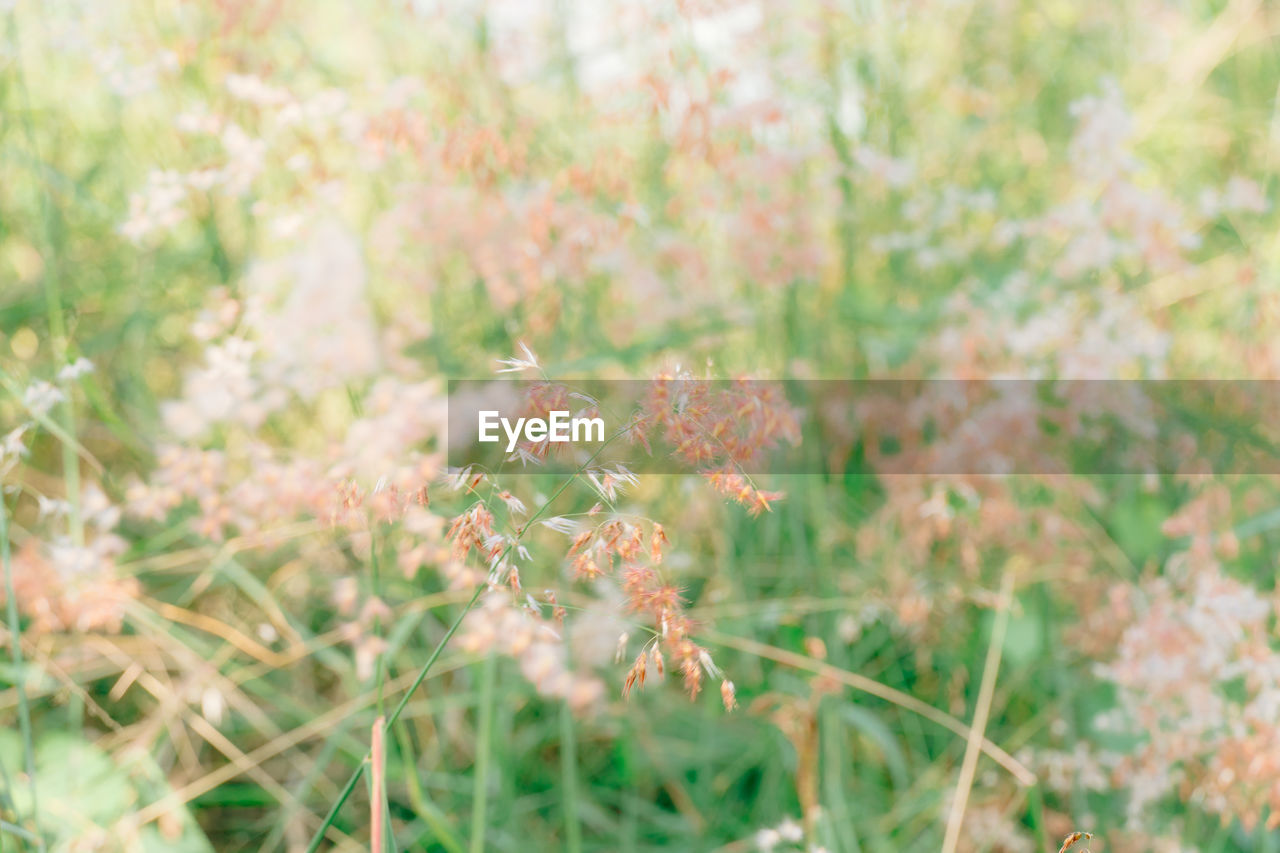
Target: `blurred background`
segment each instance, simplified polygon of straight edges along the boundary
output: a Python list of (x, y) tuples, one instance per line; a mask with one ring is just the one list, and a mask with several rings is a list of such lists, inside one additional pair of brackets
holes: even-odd
[[(1280, 9), (1257, 0), (688, 0), (684, 2), (297, 2), (293, 0), (0, 0), (0, 460), (6, 654), (0, 660), (0, 850), (165, 851), (1056, 851), (1074, 831), (1092, 851), (1280, 851), (1280, 490), (1272, 476), (1214, 476), (1193, 439), (1180, 470), (1144, 476), (880, 476), (854, 436), (826, 472), (729, 485), (692, 474), (627, 478), (445, 471), (446, 382), (509, 368), (559, 379), (647, 379), (660, 373), (778, 378), (1278, 378), (1280, 371), (1276, 172), (1280, 143)], [(654, 657), (677, 613), (697, 645), (674, 645), (665, 675)], [(605, 562), (588, 571), (571, 552), (585, 532)], [(632, 570), (643, 562), (655, 586), (638, 599)]]

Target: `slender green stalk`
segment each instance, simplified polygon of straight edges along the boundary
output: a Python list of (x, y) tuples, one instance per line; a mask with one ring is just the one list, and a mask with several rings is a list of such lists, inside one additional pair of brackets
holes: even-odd
[(411, 697), (421, 685), (429, 671), (436, 661), (449, 641), (456, 632), (465, 617), (475, 605), (484, 589), (484, 585), (478, 585), (472, 596), (468, 601), (462, 611), (451, 625), (437, 645), (412, 683), (388, 718), (388, 725), (394, 724), (407, 705)]
[(289, 821), (298, 807), (297, 804), (303, 801), (337, 750), (339, 740), (347, 731), (350, 724), (350, 720), (343, 720), (327, 736), (316, 760), (303, 777), (291, 790), (292, 801), (284, 806), (283, 812), (270, 833), (260, 847), (261, 851), (274, 851), (282, 844)]
[[(464, 618), (478, 600), (485, 587), (479, 584), (470, 599), (438, 643), (413, 682), (387, 720), (387, 726), (393, 725), (414, 693), (423, 681), (449, 641), (456, 632)], [(368, 762), (363, 760), (355, 769), (306, 849), (306, 853), (316, 853), (322, 841), (324, 834), (334, 821), (339, 811), (354, 790)]]
[(39, 837), (22, 827), (10, 823), (6, 821), (0, 820), (0, 851), (5, 849), (3, 838), (5, 834), (11, 834), (29, 841), (37, 842), (40, 841)]
[(486, 817), (492, 745), (493, 713), (497, 663), (496, 654), (491, 652), (484, 662), (481, 675), (481, 684), (475, 765), (473, 772), (473, 806), (469, 850), (473, 853), (483, 853), (486, 828)]
[[(576, 734), (572, 712), (567, 700), (561, 704), (560, 715), (560, 747), (561, 781), (563, 792), (563, 815), (565, 827), (566, 850), (570, 853), (581, 853), (582, 846), (581, 827), (578, 806), (578, 792)], [(566, 623), (563, 627), (563, 641), (568, 665), (572, 666), (572, 646), (569, 633), (571, 627)]]
[[(59, 254), (55, 240), (54, 209), (47, 187), (42, 187), (38, 194), (44, 241), (42, 280), (46, 301), (49, 333), (56, 365), (60, 367), (67, 363), (69, 347), (58, 268)], [(68, 506), (68, 525), (71, 538), (76, 545), (84, 545), (84, 532), (80, 509), (80, 475), (76, 446), (63, 441), (61, 448), (63, 475)], [(21, 123), (33, 163), (43, 164), (35, 132), (29, 119), (32, 111), (22, 60), (19, 55), (17, 66), (17, 90), (21, 99)], [(64, 399), (62, 407), (65, 433), (75, 436), (74, 381), (59, 375), (58, 380)], [(17, 30), (16, 15), (11, 13), (8, 22), (10, 41), (20, 45)]]
[(566, 839), (566, 850), (570, 853), (581, 853), (582, 847), (581, 827), (578, 809), (578, 792), (576, 738), (573, 715), (567, 702), (562, 704), (560, 716), (561, 738), (561, 768)]
[(340, 809), (354, 790), (364, 772), (367, 762), (362, 760), (350, 777), (329, 811), (320, 827), (306, 849), (308, 853), (315, 853), (318, 849), (323, 840), (325, 833), (334, 822)]
[(427, 800), (416, 771), (417, 762), (413, 745), (405, 724), (402, 720), (393, 730), (401, 753), (408, 768), (406, 780), (410, 802), (420, 818), (434, 835), (436, 841), (450, 853), (462, 853), (464, 848), (449, 826), (444, 823), (439, 809), (435, 807)]
[(820, 737), (822, 741), (821, 762), (823, 774), (826, 826), (830, 834), (839, 840), (839, 844), (831, 843), (832, 848), (855, 853), (861, 853), (861, 846), (858, 840), (854, 821), (845, 798), (841, 767), (852, 763), (839, 742), (843, 734), (841, 723), (837, 709), (830, 703), (823, 703), (820, 719)]
[(14, 680), (18, 698), (20, 727), (24, 751), (24, 762), (30, 790), (32, 819), (37, 829), (36, 842), (39, 850), (45, 850), (44, 838), (38, 834), (39, 814), (35, 754), (31, 722), (30, 708), (25, 686), (26, 673), (21, 646), (20, 626), (13, 582), (7, 507), (0, 489), (0, 562), (3, 566), (6, 602), (6, 618), (9, 635), (12, 661), (16, 672)]
[(384, 837), (385, 853), (398, 853), (399, 849), (396, 842), (394, 834), (389, 802), (384, 788), (383, 793), (381, 815), (384, 822)]
[[(29, 780), (33, 818), (37, 830), (36, 843), (39, 850), (45, 850), (44, 838), (39, 833), (39, 811), (29, 704), (25, 689), (25, 669), (22, 658), (19, 628), (12, 579), (7, 510), (0, 490), (0, 554), (4, 567), (7, 614), (13, 661), (18, 673), (15, 682), (18, 694), (20, 723), (24, 747), (24, 759)], [(67, 362), (68, 342), (57, 269), (58, 254), (54, 239), (53, 210), (48, 191), (40, 191), (39, 195), (45, 246), (43, 279), (50, 335), (59, 367)], [(64, 439), (61, 443), (62, 466), (70, 536), (75, 545), (83, 545), (84, 537), (80, 509), (80, 478), (77, 442)], [(21, 59), (19, 57), (17, 80), (22, 103), (22, 126), (34, 163), (43, 163), (30, 120), (31, 110)], [(59, 376), (59, 381), (64, 398), (63, 409), (64, 417), (63, 434), (75, 436), (75, 417), (73, 380)], [(18, 45), (16, 15), (10, 13), (8, 20), (10, 40)]]
[(1028, 806), (1033, 827), (1039, 848), (1046, 850), (1051, 849), (1051, 843), (1045, 826), (1044, 803), (1043, 792), (1039, 783), (1028, 789)]
[[(8, 771), (8, 769), (3, 762), (0, 762), (0, 784), (4, 785), (0, 793), (0, 808), (7, 808), (9, 812), (16, 816), (18, 815), (16, 804), (13, 799), (15, 789), (13, 780)], [(4, 848), (0, 846), (0, 852)]]

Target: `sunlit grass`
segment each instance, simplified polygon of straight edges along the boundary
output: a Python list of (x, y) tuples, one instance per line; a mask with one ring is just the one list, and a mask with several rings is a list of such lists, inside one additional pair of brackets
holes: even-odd
[[(824, 378), (1088, 375), (1116, 379), (1277, 375), (1276, 95), (1280, 81), (1276, 10), (1254, 2), (744, 3), (481, 5), (202, 3), (29, 4), (6, 8), (0, 63), (0, 535), (8, 658), (0, 673), (0, 850), (400, 850), (1049, 851), (1083, 831), (1075, 850), (1280, 850), (1275, 724), (1259, 712), (1274, 697), (1276, 490), (1272, 477), (907, 478), (878, 475), (867, 445), (802, 448), (823, 474), (734, 479), (717, 493), (697, 476), (596, 479), (503, 471), (451, 489), (439, 468), (446, 379), (487, 377), (508, 360), (534, 358), (539, 376), (644, 379), (678, 367), (695, 375)], [(538, 622), (534, 643), (486, 637), (485, 581)], [(588, 563), (569, 535), (541, 523), (561, 516), (584, 530), (619, 521)], [(464, 548), (450, 526), (480, 505), (489, 516)], [(1166, 694), (1159, 674), (1182, 667), (1184, 682)]]

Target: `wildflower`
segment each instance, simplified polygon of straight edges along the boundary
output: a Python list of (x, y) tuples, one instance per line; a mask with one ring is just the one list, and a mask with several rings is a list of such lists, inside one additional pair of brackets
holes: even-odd
[(476, 472), (470, 465), (462, 468), (449, 471), (444, 481), (447, 488), (453, 491), (474, 490), (487, 478), (483, 472)]
[(38, 380), (31, 383), (23, 394), (23, 403), (34, 418), (40, 418), (44, 416), (58, 403), (63, 402), (66, 398), (62, 391), (48, 382)]
[(795, 843), (801, 842), (804, 837), (804, 832), (802, 826), (793, 817), (787, 816), (777, 828), (780, 838), (784, 841)]
[(655, 564), (661, 563), (663, 558), (662, 547), (669, 542), (669, 540), (661, 524), (654, 522), (650, 539), (650, 559)]
[(764, 491), (757, 489), (753, 483), (735, 469), (720, 469), (704, 473), (713, 489), (745, 506), (750, 515), (757, 516), (766, 511), (770, 511), (772, 503), (785, 497), (784, 493), (776, 491)]
[(126, 546), (124, 540), (108, 532), (93, 535), (83, 546), (61, 540), (45, 543), (30, 538), (13, 556), (12, 568), (15, 595), (19, 608), (32, 618), (33, 629), (38, 632), (75, 630), (117, 632), (121, 630), (126, 609), (139, 594), (139, 584), (135, 578), (119, 576), (115, 562)]
[(207, 687), (202, 691), (200, 702), (202, 715), (212, 724), (216, 727), (222, 724), (227, 706), (226, 701), (221, 691), (213, 687)]
[(714, 678), (721, 678), (724, 674), (714, 662), (709, 653), (704, 649), (698, 649), (698, 662), (708, 675)]
[(56, 518), (64, 516), (68, 514), (70, 510), (70, 503), (64, 500), (49, 498), (45, 495), (37, 494), (38, 516), (38, 520), (43, 520), (47, 518)]
[(647, 655), (643, 652), (636, 657), (633, 664), (629, 670), (625, 679), (622, 691), (622, 698), (627, 699), (632, 689), (637, 686), (643, 688), (645, 682), (647, 669)]
[(498, 496), (513, 514), (523, 515), (527, 515), (528, 510), (523, 502), (509, 491), (505, 490), (499, 492)]
[(591, 469), (586, 472), (587, 480), (604, 499), (612, 503), (617, 500), (620, 487), (635, 485), (638, 481), (634, 474), (620, 464), (611, 469), (602, 468), (598, 469)]
[(80, 357), (76, 361), (61, 368), (58, 374), (59, 379), (65, 381), (73, 381), (93, 371), (95, 366), (87, 358)]
[(723, 705), (726, 711), (734, 711), (737, 707), (735, 687), (732, 681), (726, 679), (722, 681), (720, 689)]
[(602, 570), (592, 557), (590, 553), (583, 553), (574, 560), (572, 566), (576, 578), (586, 580), (593, 580), (602, 576), (603, 572)]
[(702, 680), (702, 670), (696, 658), (685, 655), (681, 664), (681, 669), (683, 676), (683, 685), (691, 700), (696, 699), (698, 694), (701, 690)]
[(538, 359), (525, 343), (522, 341), (517, 344), (524, 358), (516, 357), (498, 360), (498, 363), (508, 366), (496, 372), (500, 373), (521, 372), (528, 369), (539, 369)]
[(541, 521), (540, 524), (554, 531), (567, 535), (577, 535), (579, 528), (578, 523), (570, 519), (561, 516), (557, 516)]
[[(1092, 839), (1093, 835), (1087, 832), (1076, 831), (1067, 836), (1064, 840), (1060, 848), (1059, 853), (1067, 853), (1068, 850), (1081, 841)], [(1088, 853), (1088, 851), (1082, 851), (1082, 853)]]
[(776, 829), (770, 828), (764, 828), (757, 831), (754, 839), (757, 849), (761, 853), (772, 853), (781, 841), (781, 835)]
[[(1275, 697), (1280, 689), (1280, 656), (1268, 646), (1268, 627), (1275, 614), (1275, 604), (1253, 588), (1227, 577), (1215, 563), (1208, 563), (1181, 580), (1161, 578), (1140, 591), (1148, 601), (1140, 617), (1123, 632), (1115, 659), (1097, 671), (1117, 686), (1120, 704), (1116, 718), (1123, 730), (1142, 731), (1147, 738), (1142, 747), (1117, 764), (1117, 773), (1130, 784), (1129, 821), (1141, 826), (1148, 805), (1165, 794), (1180, 778), (1180, 788), (1226, 819), (1237, 818), (1250, 830), (1265, 809), (1280, 810), (1280, 792), (1272, 784), (1280, 767), (1266, 757), (1275, 755), (1280, 733), (1275, 721)], [(1221, 687), (1236, 678), (1243, 678), (1243, 693), (1232, 700)], [(1236, 721), (1230, 726), (1221, 725), (1224, 718)]]
[(361, 609), (359, 619), (364, 623), (373, 623), (377, 621), (387, 622), (392, 615), (392, 611), (386, 603), (376, 596), (371, 596), (365, 602)]
[(356, 676), (361, 682), (372, 678), (378, 660), (388, 647), (386, 641), (381, 638), (371, 634), (363, 634), (355, 641), (356, 669)]
[(8, 431), (0, 442), (0, 463), (4, 462), (6, 458), (13, 461), (29, 453), (22, 438), (29, 426), (23, 425)]
[(559, 624), (563, 624), (567, 611), (563, 606), (558, 604), (557, 598), (553, 590), (547, 590), (545, 594), (547, 601), (552, 607), (553, 620)]
[(496, 591), (487, 593), (481, 605), (468, 613), (460, 630), (459, 645), (465, 650), (474, 654), (500, 653), (516, 659), (524, 676), (542, 695), (566, 700), (576, 712), (583, 712), (598, 702), (603, 695), (603, 685), (596, 677), (569, 669), (567, 653), (558, 635), (551, 626), (528, 608), (515, 608), (506, 594)]
[(493, 517), (483, 503), (478, 502), (469, 509), (455, 518), (445, 536), (454, 542), (454, 556), (458, 559), (464, 559), (471, 549), (475, 549), (491, 557), (496, 556), (501, 550), (501, 545), (494, 540)]

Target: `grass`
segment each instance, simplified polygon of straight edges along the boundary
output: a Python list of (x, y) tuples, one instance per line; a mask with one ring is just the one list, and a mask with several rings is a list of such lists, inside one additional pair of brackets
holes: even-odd
[[(485, 499), (530, 559), (524, 593), (555, 589), (586, 652), (614, 644), (586, 632), (603, 590), (566, 579), (562, 544), (539, 525), (553, 512), (585, 520), (594, 507), (662, 521), (674, 539), (665, 567), (690, 601), (698, 637), (737, 685), (740, 710), (725, 714), (712, 679), (696, 703), (682, 696), (677, 672), (619, 701), (620, 671), (604, 661), (604, 713), (576, 716), (562, 698), (540, 695), (513, 661), (458, 651), (458, 632), (480, 597), (451, 587), (435, 557), (414, 575), (399, 570), (416, 540), (394, 524), (353, 533), (318, 517), (293, 518), (265, 532), (201, 533), (204, 506), (191, 498), (158, 519), (125, 515), (114, 573), (137, 584), (118, 630), (43, 627), (40, 603), (62, 604), (57, 590), (33, 589), (28, 553), (99, 541), (80, 495), (90, 484), (130, 511), (135, 478), (153, 479), (167, 443), (226, 455), (235, 484), (254, 482), (255, 444), (322, 467), (378, 453), (440, 398), (343, 445), (350, 424), (376, 416), (378, 379), (484, 376), (527, 340), (551, 377), (643, 378), (678, 363), (700, 374), (851, 377), (1057, 370), (1059, 353), (1115, 356), (1114, 375), (1272, 375), (1277, 238), (1272, 121), (1280, 78), (1275, 9), (1251, 3), (843, 3), (764, 9), (763, 41), (721, 52), (703, 37), (738, 25), (659, 5), (650, 20), (619, 17), (622, 45), (654, 66), (642, 84), (593, 85), (577, 6), (560, 3), (546, 27), (517, 26), (546, 64), (515, 81), (499, 69), (518, 59), (498, 21), (457, 21), (335, 4), (116, 4), (96, 18), (15, 6), (0, 64), (0, 437), (26, 423), (27, 456), (1, 459), (0, 542), (10, 654), (0, 678), (0, 850), (64, 849), (78, 813), (156, 850), (753, 851), (758, 833), (794, 820), (829, 853), (1056, 850), (1066, 832), (1089, 829), (1096, 853), (1176, 841), (1207, 851), (1280, 850), (1280, 833), (1227, 820), (1171, 789), (1145, 811), (1143, 837), (1126, 829), (1127, 787), (1053, 786), (1038, 759), (1079, 746), (1132, 756), (1142, 742), (1096, 725), (1121, 699), (1095, 665), (1116, 656), (1125, 623), (1108, 595), (1119, 589), (1139, 600), (1202, 544), (1201, 530), (1165, 536), (1162, 525), (1206, 492), (1204, 482), (1181, 476), (1014, 482), (1007, 495), (953, 488), (938, 505), (873, 472), (864, 446), (806, 448), (823, 473), (762, 481), (789, 494), (759, 519), (707, 492), (695, 478), (651, 477), (616, 501), (603, 501), (577, 478), (505, 472)], [(216, 323), (220, 287), (243, 306), (261, 279), (288, 278), (299, 249), (325, 259), (311, 302), (338, 301), (345, 268), (287, 226), (292, 213), (337, 220), (355, 242), (379, 367), (314, 395), (279, 378), (307, 365), (266, 361), (273, 340), (310, 357), (358, 337), (282, 324), (255, 332), (254, 377), (288, 399), (259, 426), (224, 419), (199, 438), (176, 437), (164, 418), (207, 355), (194, 329)], [(119, 231), (153, 168), (187, 173), (232, 163), (224, 135), (175, 130), (181, 114), (223, 116), (269, 148), (245, 192), (203, 187), (183, 194), (183, 221), (134, 243)], [(1271, 477), (1218, 478), (1230, 500), (1204, 510), (1216, 546), (1233, 533), (1239, 550), (1214, 554), (1225, 575), (1267, 593), (1274, 584), (1280, 496)], [(1080, 177), (1071, 142), (1085, 119), (1073, 108), (1114, 79), (1133, 120), (1123, 153), (1138, 164), (1125, 200)], [(347, 577), (391, 609), (361, 629), (386, 642), (369, 680), (358, 678), (334, 586)], [(63, 735), (108, 757), (130, 802), (114, 815), (93, 812), (106, 798), (79, 798)], [(227, 74), (245, 72), (312, 104), (298, 123), (228, 89)], [(1200, 215), (1205, 190), (1222, 191), (1234, 175), (1256, 180), (1269, 210)], [(1092, 225), (1135, 249), (1076, 275), (1062, 269)], [(140, 95), (122, 92), (164, 48), (180, 59)], [(1150, 328), (1169, 340), (1160, 365), (1127, 355)], [(47, 411), (24, 398), (34, 380), (53, 379), (66, 399)], [(526, 520), (507, 516), (496, 493), (509, 486), (536, 509)], [(97, 366), (84, 380), (57, 379), (60, 367), (82, 353)], [(448, 520), (461, 501), (432, 486), (430, 512)], [(1070, 327), (1061, 341), (1047, 327), (1018, 324), (1049, 316)], [(735, 99), (754, 90), (771, 93), (757, 114)], [(915, 165), (903, 182), (872, 154)], [(45, 512), (36, 497), (68, 499), (65, 514)], [(229, 484), (229, 513), (254, 503)], [(965, 200), (984, 189), (995, 194), (993, 209)], [(1178, 246), (1182, 220), (1201, 242)], [(991, 521), (1007, 496), (1016, 518)], [(986, 238), (1026, 224), (1007, 244)], [(1005, 839), (973, 836), (994, 823)], [(930, 537), (945, 515), (952, 535)]]
[(561, 795), (563, 799), (563, 811), (565, 850), (569, 853), (579, 853), (583, 850), (582, 831), (579, 806), (580, 786), (577, 767), (578, 763), (576, 724), (570, 706), (566, 702), (559, 711), (560, 732)]
[(495, 700), (495, 686), (497, 670), (497, 656), (491, 653), (482, 664), (480, 703), (480, 711), (476, 734), (476, 756), (474, 764), (474, 786), (470, 841), (471, 853), (484, 850), (485, 835), (487, 828), (487, 807), (492, 769), (491, 761), (493, 730), (493, 715)]
[[(35, 844), (37, 849), (43, 851), (46, 844), (38, 826), (39, 815), (38, 780), (36, 771), (34, 738), (32, 734), (31, 711), (26, 689), (27, 673), (22, 648), (16, 597), (14, 590), (9, 533), (9, 512), (5, 495), (0, 489), (0, 564), (3, 568), (6, 604), (6, 625), (9, 637), (11, 664), (14, 669), (14, 687), (17, 694), (19, 723), (22, 740), (23, 770), (29, 790), (31, 818), (36, 825), (34, 831), (6, 822), (5, 831), (12, 832)], [(13, 790), (11, 778), (5, 770), (6, 798), (11, 804)]]
[[(966, 810), (991, 710), (997, 678), (1007, 632), (1015, 580), (1014, 571), (1006, 569), (1001, 585), (1000, 596), (992, 629), (973, 718), (968, 735), (955, 795), (948, 815), (942, 849), (943, 853), (954, 853), (959, 843)], [(1037, 782), (1029, 780), (1033, 788)]]

